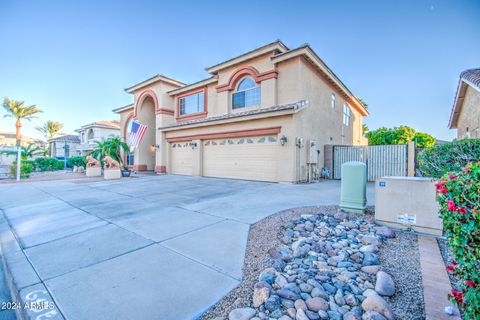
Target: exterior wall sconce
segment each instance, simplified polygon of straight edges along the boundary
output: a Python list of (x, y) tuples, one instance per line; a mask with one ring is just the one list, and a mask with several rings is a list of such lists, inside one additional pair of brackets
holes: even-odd
[(302, 148), (304, 145), (304, 139), (300, 137), (297, 137), (296, 140), (296, 146), (300, 148)]
[(132, 152), (134, 152), (135, 149), (133, 145), (130, 145), (129, 147), (129, 151)]
[(280, 142), (283, 147), (285, 144), (286, 144), (288, 140), (286, 136), (284, 135), (280, 138)]

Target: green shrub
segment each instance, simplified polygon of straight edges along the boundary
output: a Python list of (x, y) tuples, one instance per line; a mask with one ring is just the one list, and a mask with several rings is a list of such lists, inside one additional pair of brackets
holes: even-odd
[(475, 162), (467, 165), (457, 174), (443, 177), (441, 181), (436, 184), (440, 206), (440, 216), (443, 220), (444, 230), (447, 241), (447, 245), (451, 248), (454, 258), (452, 265), (447, 266), (447, 270), (460, 280), (462, 285), (461, 291), (453, 290), (449, 298), (465, 312), (465, 320), (477, 319), (480, 314), (480, 208), (479, 200), (480, 196), (480, 162)]
[(71, 157), (67, 159), (67, 166), (68, 168), (72, 168), (75, 166), (81, 166), (85, 168), (86, 164), (85, 156), (78, 156), (76, 157)]
[(439, 178), (450, 172), (455, 172), (460, 171), (467, 163), (480, 160), (480, 139), (464, 139), (449, 143), (441, 144), (421, 151), (418, 156), (419, 168), (424, 175)]
[(35, 160), (35, 166), (38, 171), (50, 171), (63, 170), (64, 168), (64, 161), (53, 158), (38, 158), (36, 159)]
[[(32, 171), (33, 171), (33, 167), (32, 162), (34, 161), (21, 161), (20, 170), (20, 177), (23, 178), (29, 178)], [(10, 174), (14, 177), (16, 177), (17, 171), (17, 161), (14, 161), (10, 168)]]

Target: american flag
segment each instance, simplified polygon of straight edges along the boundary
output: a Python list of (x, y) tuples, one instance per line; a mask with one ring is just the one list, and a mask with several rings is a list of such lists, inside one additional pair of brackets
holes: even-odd
[(135, 121), (132, 121), (132, 124), (131, 131), (128, 138), (127, 143), (129, 146), (138, 147), (139, 144), (141, 140), (146, 132), (147, 128), (147, 126)]

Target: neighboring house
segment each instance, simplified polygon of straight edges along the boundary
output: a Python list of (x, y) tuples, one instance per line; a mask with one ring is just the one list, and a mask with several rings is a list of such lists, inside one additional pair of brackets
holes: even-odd
[(120, 136), (120, 125), (119, 121), (115, 120), (106, 120), (104, 121), (99, 121), (82, 126), (80, 129), (74, 130), (79, 133), (80, 144), (76, 147), (77, 155), (86, 155), (95, 149), (96, 146), (95, 141), (100, 141), (105, 140), (109, 138), (116, 137)]
[(55, 158), (62, 159), (78, 155), (77, 148), (80, 143), (80, 138), (76, 135), (62, 135), (64, 136), (59, 136), (55, 138), (48, 140), (50, 156)]
[(148, 126), (147, 132), (132, 156), (135, 170), (152, 170), (177, 174), (283, 182), (299, 182), (318, 174), (323, 165), (323, 150), (325, 144), (357, 145), (361, 143), (363, 117), (368, 116), (368, 111), (358, 99), (307, 44), (291, 50), (279, 40), (205, 69), (211, 77), (188, 85), (161, 75), (155, 76), (124, 90), (134, 95), (134, 104), (113, 110), (120, 115), (121, 134), (126, 139), (133, 119)]
[[(16, 136), (15, 132), (4, 131), (0, 131), (0, 146), (16, 146)], [(45, 142), (41, 140), (22, 135), (21, 138), (21, 146), (27, 147), (30, 144), (34, 144), (40, 147), (40, 148), (44, 148), (45, 146)]]
[(480, 68), (475, 69), (471, 69), (461, 72), (453, 107), (448, 127), (452, 129), (457, 128), (457, 139), (468, 138), (480, 138)]
[[(0, 131), (0, 166), (8, 166), (12, 164), (16, 159), (16, 155), (10, 155), (2, 153), (1, 151), (14, 151), (16, 144), (16, 136), (15, 132)], [(45, 149), (46, 145), (44, 141), (26, 136), (22, 134), (21, 141), (21, 146), (26, 147), (30, 144), (33, 144), (37, 146), (42, 150)]]

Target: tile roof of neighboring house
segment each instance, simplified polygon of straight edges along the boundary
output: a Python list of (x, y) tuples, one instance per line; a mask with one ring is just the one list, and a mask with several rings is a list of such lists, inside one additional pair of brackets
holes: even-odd
[[(3, 138), (12, 139), (16, 139), (16, 135), (15, 132), (7, 131), (0, 131), (0, 139)], [(22, 135), (21, 139), (23, 140), (21, 141), (29, 141), (39, 143), (44, 142), (40, 139), (38, 139), (23, 135)]]
[(102, 121), (97, 121), (83, 126), (79, 129), (74, 130), (77, 132), (78, 132), (86, 129), (92, 127), (101, 127), (111, 129), (120, 129), (120, 124), (118, 120), (100, 120)]
[(287, 110), (292, 110), (296, 111), (304, 107), (309, 103), (305, 99), (297, 102), (288, 104), (280, 105), (264, 108), (230, 114), (208, 117), (200, 119), (196, 119), (177, 123), (172, 125), (159, 128), (159, 130), (171, 128), (175, 128), (194, 124), (198, 124), (215, 121), (241, 117), (254, 115)]
[(65, 135), (57, 137), (49, 140), (49, 142), (55, 141), (59, 141), (76, 142), (80, 142), (80, 140), (78, 136), (76, 135)]
[(460, 113), (467, 88), (468, 85), (480, 91), (480, 68), (473, 68), (475, 69), (470, 69), (463, 71), (460, 75), (455, 98), (450, 118), (449, 123), (449, 128), (456, 128), (458, 119)]

